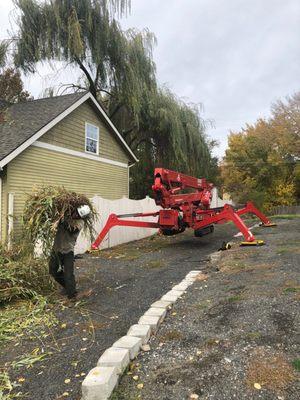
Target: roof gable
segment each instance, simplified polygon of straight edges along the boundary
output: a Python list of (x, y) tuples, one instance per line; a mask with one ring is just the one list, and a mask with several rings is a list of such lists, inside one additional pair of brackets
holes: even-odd
[(89, 92), (78, 93), (14, 104), (8, 107), (2, 116), (2, 122), (0, 122), (0, 168), (4, 166), (34, 142), (40, 137), (88, 99), (91, 99), (99, 113), (110, 127), (122, 145), (130, 155), (131, 159), (135, 162), (137, 159), (122, 137), (99, 104)]

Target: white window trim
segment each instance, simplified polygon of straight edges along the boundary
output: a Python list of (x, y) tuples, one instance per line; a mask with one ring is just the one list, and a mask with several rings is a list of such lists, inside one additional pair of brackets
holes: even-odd
[[(88, 122), (85, 122), (85, 153), (96, 155), (99, 155), (99, 143), (100, 137), (99, 132), (99, 128), (98, 126)], [(88, 139), (87, 135), (87, 129), (88, 125), (93, 126), (91, 127), (97, 128), (98, 139), (97, 140), (97, 149), (96, 153), (86, 150), (87, 140)], [(89, 139), (93, 140), (95, 139), (90, 138)]]

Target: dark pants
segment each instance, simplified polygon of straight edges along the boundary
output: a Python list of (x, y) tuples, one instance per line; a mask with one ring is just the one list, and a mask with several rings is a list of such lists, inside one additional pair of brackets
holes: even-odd
[(65, 254), (58, 252), (52, 251), (49, 262), (49, 273), (61, 286), (65, 288), (68, 298), (74, 297), (76, 293), (76, 285), (74, 273), (74, 252), (70, 252)]

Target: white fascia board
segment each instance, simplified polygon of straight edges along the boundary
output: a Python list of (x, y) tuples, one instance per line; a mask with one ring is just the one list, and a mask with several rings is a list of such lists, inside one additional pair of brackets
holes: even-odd
[(126, 168), (128, 168), (128, 164), (98, 156), (83, 152), (73, 150), (66, 148), (39, 141), (35, 141), (37, 142), (32, 143), (32, 146), (41, 148), (73, 156), (87, 159), (104, 163), (121, 167)]
[(134, 159), (137, 163), (139, 161), (132, 151), (123, 138), (117, 129), (107, 115), (100, 105), (91, 93), (87, 93), (89, 94), (89, 97), (93, 102), (96, 107), (105, 119), (107, 122), (124, 146)]
[(7, 156), (0, 161), (0, 168), (2, 168), (22, 152), (43, 135), (49, 130), (62, 120), (90, 97), (90, 93), (87, 93), (67, 109), (56, 117), (27, 140)]

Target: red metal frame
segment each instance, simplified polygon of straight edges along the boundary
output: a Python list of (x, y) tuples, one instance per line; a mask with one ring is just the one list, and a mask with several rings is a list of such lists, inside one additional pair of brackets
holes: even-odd
[[(121, 219), (123, 215), (110, 214), (110, 215), (104, 227), (92, 245), (92, 249), (98, 249), (101, 243), (105, 237), (109, 230), (115, 226), (127, 226), (131, 227), (154, 228), (158, 228), (160, 227), (158, 223), (155, 223), (144, 221), (125, 220)], [(130, 217), (138, 217), (155, 216), (159, 214), (159, 212), (154, 212), (156, 213), (149, 213), (141, 214), (143, 213), (135, 214), (131, 214)]]
[[(227, 204), (220, 208), (210, 208), (211, 194), (213, 186), (204, 179), (199, 179), (176, 172), (161, 168), (157, 168), (154, 173), (155, 179), (152, 187), (156, 204), (161, 206), (163, 209), (157, 212), (128, 214), (122, 215), (111, 214), (102, 230), (92, 245), (92, 249), (98, 249), (109, 230), (115, 226), (141, 227), (144, 228), (158, 228), (165, 232), (180, 233), (186, 228), (191, 228), (197, 231), (214, 224), (218, 224), (232, 221), (243, 235), (246, 241), (251, 243), (256, 240), (254, 236), (239, 216), (249, 213), (256, 215), (262, 222), (266, 226), (271, 224), (271, 221), (261, 212), (256, 208), (252, 202), (248, 202), (243, 208), (236, 210), (230, 205)], [(128, 217), (133, 218), (150, 216), (158, 218), (157, 222), (142, 221), (122, 219)], [(193, 189), (192, 193), (180, 193), (181, 191)]]

